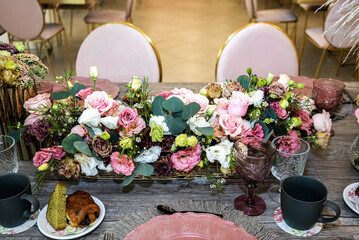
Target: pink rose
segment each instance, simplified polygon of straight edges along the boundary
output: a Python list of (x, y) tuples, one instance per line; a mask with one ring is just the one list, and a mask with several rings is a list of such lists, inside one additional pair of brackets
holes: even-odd
[(190, 95), (194, 94), (193, 91), (189, 90), (190, 89), (182, 88), (179, 89), (177, 88), (173, 89), (171, 92), (175, 95), (179, 95), (183, 97), (187, 97), (185, 96)]
[(43, 164), (48, 162), (51, 158), (51, 153), (43, 151), (39, 151), (37, 152), (36, 152), (33, 158), (34, 165), (37, 167), (39, 167)]
[(30, 113), (39, 114), (37, 115), (42, 114), (49, 110), (52, 106), (52, 104), (50, 98), (50, 93), (42, 93), (44, 94), (39, 94), (34, 97), (29, 99), (24, 103), (23, 107)]
[(302, 123), (299, 127), (299, 129), (304, 130), (306, 131), (309, 136), (311, 133), (310, 129), (313, 124), (313, 120), (310, 117), (308, 112), (304, 110), (301, 110), (298, 114), (301, 119)]
[(359, 109), (356, 109), (354, 114), (357, 119), (358, 125), (359, 123)]
[(41, 149), (43, 152), (47, 152), (52, 154), (52, 157), (58, 160), (61, 160), (65, 155), (66, 157), (66, 153), (63, 148), (56, 146), (52, 146), (54, 147)]
[(279, 105), (279, 101), (274, 102), (270, 103), (270, 105), (275, 111), (278, 117), (278, 118), (282, 119), (286, 119), (288, 116), (288, 114), (286, 110), (282, 109)]
[(228, 113), (235, 116), (240, 117), (242, 117), (246, 115), (248, 107), (250, 104), (250, 97), (246, 94), (242, 92), (236, 91), (235, 90), (232, 94), (232, 96), (229, 101), (228, 108)]
[(220, 98), (218, 99), (214, 99), (214, 103), (215, 103), (217, 107), (216, 110), (219, 116), (220, 115), (224, 115), (228, 113), (228, 109), (229, 101), (227, 98)]
[(83, 89), (78, 92), (75, 96), (81, 98), (83, 100), (85, 100), (88, 96), (92, 94), (93, 92), (92, 88), (85, 88), (87, 89)]
[(208, 98), (202, 95), (198, 94), (189, 94), (191, 95), (187, 95), (185, 99), (185, 103), (186, 105), (192, 102), (195, 102), (199, 104), (201, 108), (200, 109), (197, 113), (196, 115), (200, 115), (206, 112), (209, 106), (209, 102)]
[(119, 120), (118, 125), (125, 127), (123, 128), (128, 128), (132, 123), (136, 122), (138, 118), (138, 114), (136, 109), (132, 109), (128, 107), (125, 107), (124, 110), (121, 111), (119, 115)]
[(113, 152), (110, 157), (111, 161), (110, 164), (114, 171), (118, 174), (123, 174), (127, 176), (130, 176), (133, 172), (135, 168), (135, 166), (131, 158), (129, 157), (125, 154), (120, 157), (120, 153), (118, 152)]
[(145, 121), (141, 118), (138, 118), (138, 120), (130, 125), (128, 128), (124, 128), (123, 131), (120, 132), (120, 136), (123, 137), (130, 137), (141, 132), (146, 126), (146, 125)]
[(161, 96), (165, 98), (166, 99), (170, 96), (174, 94), (172, 91), (164, 91), (162, 92), (156, 96)]
[(238, 117), (228, 114), (224, 115), (221, 115), (219, 118), (219, 122), (220, 126), (224, 129), (226, 135), (230, 135), (231, 138), (235, 138), (241, 133), (242, 129), (242, 119), (239, 117)]
[(326, 133), (330, 133), (332, 124), (332, 120), (330, 118), (330, 114), (324, 110), (323, 111), (322, 113), (315, 114), (312, 118), (314, 127), (317, 132), (322, 131)]
[(85, 107), (88, 108), (94, 108), (98, 110), (101, 116), (103, 116), (112, 108), (114, 100), (113, 99), (109, 97), (107, 93), (103, 91), (95, 91), (90, 95), (86, 97), (85, 102)]
[(198, 143), (196, 146), (185, 149), (172, 154), (171, 159), (175, 169), (180, 170), (178, 171), (183, 171), (187, 172), (194, 168), (197, 164), (199, 164), (201, 159), (200, 156), (202, 149), (201, 147)]
[(87, 130), (83, 127), (81, 125), (77, 125), (71, 129), (71, 133), (75, 133), (81, 136), (82, 137), (86, 135), (87, 134)]
[(34, 113), (30, 114), (25, 120), (24, 125), (27, 126), (31, 125), (38, 120), (43, 118), (45, 116), (43, 115), (32, 114)]

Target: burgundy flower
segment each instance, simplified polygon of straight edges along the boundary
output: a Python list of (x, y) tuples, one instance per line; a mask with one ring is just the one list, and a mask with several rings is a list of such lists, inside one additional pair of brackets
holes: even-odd
[(30, 126), (28, 126), (28, 130), (27, 133), (37, 138), (35, 139), (40, 142), (43, 142), (48, 135), (49, 135), (49, 131), (52, 127), (52, 126), (49, 120), (45, 119), (40, 119)]
[(169, 176), (172, 174), (173, 164), (170, 159), (170, 154), (165, 155), (167, 156), (160, 156), (158, 160), (154, 163), (155, 173), (160, 176)]

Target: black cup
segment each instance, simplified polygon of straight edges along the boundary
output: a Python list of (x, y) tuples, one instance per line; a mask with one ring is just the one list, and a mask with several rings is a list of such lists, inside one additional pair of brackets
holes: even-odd
[[(336, 221), (340, 216), (340, 208), (333, 202), (326, 200), (327, 196), (327, 189), (322, 183), (314, 179), (304, 176), (293, 176), (287, 178), (283, 181), (281, 195), (281, 208), (284, 220), (288, 226), (298, 230), (304, 230), (311, 229), (317, 222), (326, 223)], [(324, 206), (327, 206), (335, 210), (336, 216), (331, 218), (325, 218), (321, 216), (322, 211)]]
[[(0, 176), (0, 225), (7, 228), (19, 226), (28, 220), (33, 214), (37, 212), (40, 206), (39, 202), (31, 193), (31, 186), (30, 181), (28, 177), (24, 175), (15, 173), (17, 174), (6, 174)], [(31, 211), (31, 206), (33, 206), (33, 211)]]

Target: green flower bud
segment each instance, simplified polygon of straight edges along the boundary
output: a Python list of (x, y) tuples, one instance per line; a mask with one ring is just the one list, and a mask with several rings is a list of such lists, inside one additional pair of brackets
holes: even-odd
[(47, 163), (43, 163), (42, 165), (38, 167), (38, 171), (44, 171), (48, 169), (49, 168), (49, 164)]
[(203, 168), (204, 164), (204, 161), (202, 159), (199, 164), (196, 165), (199, 166), (201, 168)]
[(279, 107), (280, 107), (284, 110), (289, 106), (289, 102), (284, 98), (282, 98), (279, 102)]
[(164, 132), (162, 127), (158, 125), (154, 122), (151, 123), (151, 128), (150, 135), (153, 143), (154, 142), (162, 142), (163, 138), (163, 136)]
[(298, 83), (297, 86), (298, 89), (303, 89), (304, 88), (304, 84), (302, 83)]
[(207, 108), (207, 113), (208, 115), (212, 115), (216, 109), (218, 107), (215, 105), (210, 105), (208, 109)]
[(9, 70), (15, 70), (17, 68), (17, 64), (11, 59), (8, 59), (5, 64), (5, 68)]
[(52, 109), (56, 111), (59, 110), (60, 107), (59, 104), (53, 104)]
[(291, 98), (293, 94), (289, 92), (287, 92), (285, 97), (287, 100)]
[(208, 97), (208, 93), (206, 88), (205, 87), (203, 88), (199, 91), (199, 94), (204, 96), (207, 97)]
[(250, 114), (250, 115), (252, 119), (256, 119), (260, 117), (261, 111), (259, 108), (255, 108), (257, 109), (253, 109), (251, 113)]
[(253, 70), (249, 67), (248, 69), (247, 67), (247, 74), (250, 75), (251, 75), (252, 71)]
[(272, 121), (268, 118), (267, 117), (264, 121), (266, 124), (270, 124), (271, 122)]
[(299, 117), (294, 117), (290, 119), (289, 122), (290, 126), (293, 128), (300, 126), (302, 123), (301, 118)]
[(187, 138), (187, 145), (190, 146), (195, 146), (198, 142), (197, 138), (195, 136), (191, 136)]
[(131, 138), (127, 137), (124, 138), (123, 137), (120, 141), (120, 144), (119, 144), (121, 148), (126, 149), (132, 149), (133, 147), (133, 140)]
[(25, 46), (21, 43), (17, 43), (13, 46), (20, 52), (24, 52), (25, 50)]
[(175, 145), (181, 147), (186, 147), (187, 145), (187, 140), (188, 138), (186, 134), (182, 134), (178, 135), (175, 139)]
[(266, 80), (262, 78), (259, 78), (257, 85), (258, 88), (260, 88), (266, 85)]
[(291, 86), (296, 85), (296, 82), (292, 81), (294, 80), (289, 80), (288, 85)]
[(266, 79), (266, 85), (269, 86), (272, 82), (274, 75), (271, 73), (269, 73)]
[(253, 84), (256, 84), (258, 80), (258, 79), (257, 75), (254, 75), (253, 78)]
[(10, 57), (11, 55), (11, 53), (7, 51), (3, 50), (1, 52), (0, 50), (0, 55), (7, 56), (5, 57)]
[(105, 132), (102, 132), (101, 137), (103, 140), (109, 140), (111, 136), (110, 135), (107, 131), (103, 131)]

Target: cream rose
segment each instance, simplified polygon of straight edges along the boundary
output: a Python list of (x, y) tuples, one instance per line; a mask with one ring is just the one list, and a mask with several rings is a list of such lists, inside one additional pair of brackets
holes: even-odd
[(157, 146), (154, 146), (149, 149), (145, 150), (133, 160), (136, 162), (147, 163), (152, 163), (156, 161), (157, 161), (161, 153), (161, 147)]
[(118, 123), (119, 117), (117, 116), (118, 117), (106, 116), (108, 117), (101, 118), (100, 122), (105, 126), (110, 129), (117, 129), (118, 127)]
[(81, 172), (87, 176), (92, 176), (97, 175), (98, 171), (96, 167), (98, 166), (99, 162), (93, 157), (89, 157), (81, 153), (79, 153), (74, 155), (74, 159), (80, 163), (81, 165)]
[(230, 164), (230, 156), (232, 149), (232, 147), (234, 143), (229, 141), (228, 139), (225, 139), (216, 145), (209, 147), (205, 150), (208, 160), (213, 163), (216, 159), (221, 165), (221, 167), (225, 168), (229, 168)]
[(326, 133), (330, 133), (332, 125), (332, 121), (330, 118), (330, 114), (324, 110), (323, 111), (322, 113), (315, 114), (312, 118), (314, 127), (317, 132), (322, 131)]
[(99, 124), (101, 120), (100, 114), (98, 110), (94, 108), (90, 108), (92, 109), (86, 109), (79, 118), (78, 121), (80, 123), (85, 124), (90, 127), (97, 127)]

